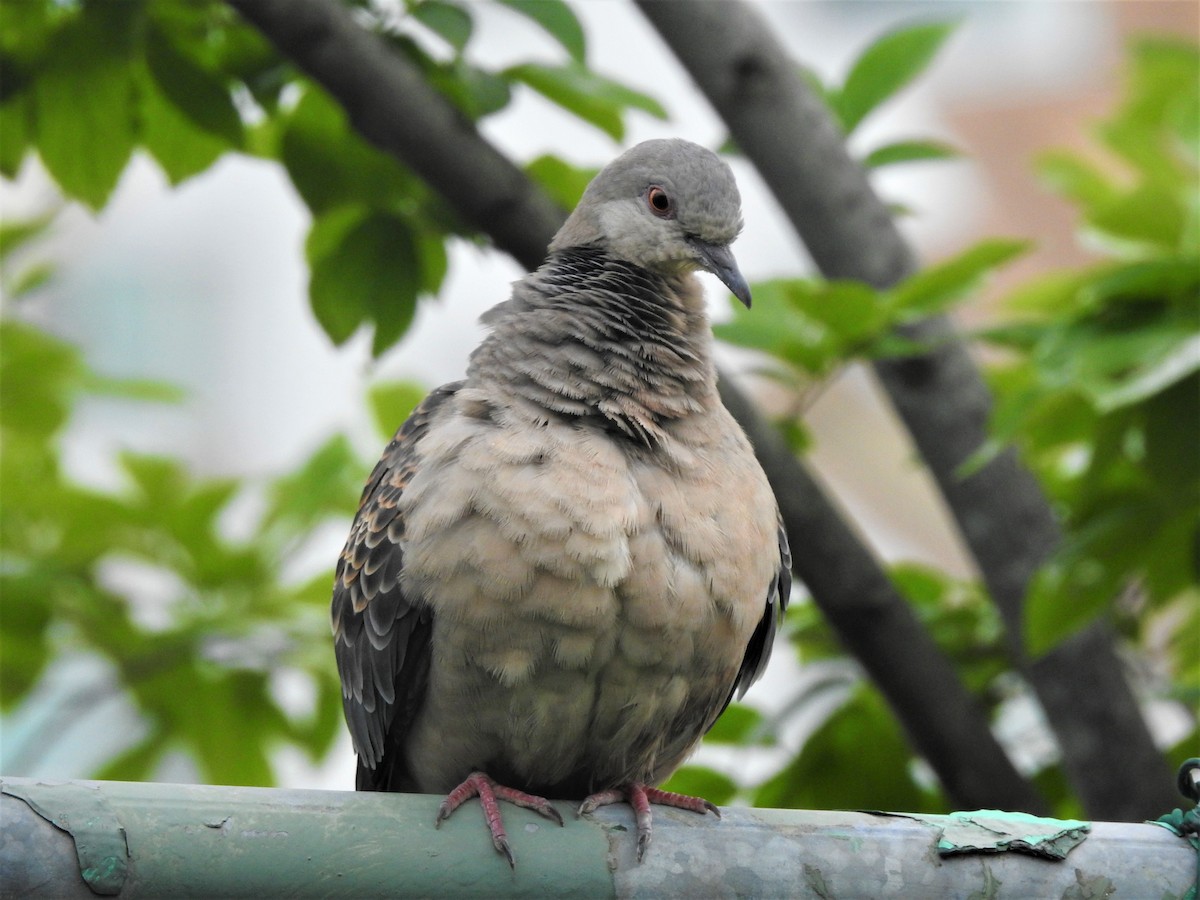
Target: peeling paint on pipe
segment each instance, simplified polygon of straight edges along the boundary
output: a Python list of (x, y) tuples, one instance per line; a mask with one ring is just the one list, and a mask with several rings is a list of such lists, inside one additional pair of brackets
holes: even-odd
[(1182, 897), (1195, 879), (1195, 851), (1166, 830), (1149, 825), (1097, 822), (1061, 862), (1010, 851), (940, 856), (936, 846), (951, 817), (819, 811), (725, 809), (721, 821), (656, 808), (654, 840), (641, 866), (634, 861), (635, 842), (630, 811), (616, 806), (579, 820), (568, 803), (560, 806), (567, 826), (558, 828), (530, 812), (506, 806), (503, 812), (518, 860), (515, 874), (492, 848), (481, 818), (465, 810), (436, 830), (432, 824), (439, 799), (432, 796), (112, 782), (42, 782), (30, 779), (0, 778), (0, 895), (30, 897), (165, 897), (623, 897), (893, 898), (1118, 896)]

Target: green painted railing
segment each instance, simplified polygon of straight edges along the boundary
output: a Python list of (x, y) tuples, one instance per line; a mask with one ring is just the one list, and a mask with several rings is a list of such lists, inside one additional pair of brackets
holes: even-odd
[(467, 805), (438, 830), (433, 825), (438, 798), (426, 796), (119, 782), (51, 782), (5, 777), (0, 780), (0, 895), (7, 897), (372, 897), (573, 897), (936, 898), (1183, 897), (1196, 877), (1196, 851), (1168, 830), (1148, 824), (1080, 823), (992, 813), (922, 816), (856, 812), (724, 809), (722, 819), (656, 808), (653, 841), (642, 864), (635, 863), (631, 812), (616, 806), (581, 819), (564, 803), (562, 829), (523, 809), (503, 808), (517, 863), (515, 871), (493, 850), (479, 813)]

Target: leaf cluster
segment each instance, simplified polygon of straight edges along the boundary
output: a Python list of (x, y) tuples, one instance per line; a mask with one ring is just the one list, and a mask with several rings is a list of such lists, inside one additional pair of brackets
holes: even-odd
[[(956, 20), (926, 22), (902, 26), (882, 35), (866, 47), (854, 61), (841, 84), (822, 83), (816, 73), (806, 69), (806, 78), (823, 98), (847, 137), (851, 136), (867, 117), (923, 73), (958, 25)], [(891, 142), (871, 150), (862, 157), (861, 164), (870, 169), (901, 163), (944, 160), (956, 157), (959, 153), (946, 143), (926, 138), (909, 138)]]
[[(203, 479), (191, 476), (177, 460), (127, 453), (120, 458), (123, 487), (110, 492), (80, 485), (63, 472), (58, 442), (78, 399), (102, 393), (131, 403), (174, 399), (172, 392), (139, 383), (114, 382), (92, 374), (74, 348), (12, 319), (0, 323), (0, 374), (6, 391), (0, 430), (5, 452), (0, 459), (0, 592), (4, 605), (4, 627), (0, 643), (0, 698), (6, 711), (21, 700), (58, 654), (88, 652), (102, 657), (116, 670), (113, 691), (123, 688), (143, 715), (149, 729), (98, 774), (103, 778), (148, 779), (167, 752), (182, 750), (195, 760), (202, 777), (215, 783), (268, 784), (273, 780), (269, 752), (282, 743), (298, 747), (316, 761), (328, 751), (339, 726), (340, 688), (326, 658), (329, 570), (299, 581), (289, 573), (314, 526), (330, 517), (346, 517), (353, 511), (360, 468), (344, 438), (331, 439), (297, 471), (262, 488), (263, 511), (254, 539), (230, 538), (225, 520), (250, 487), (233, 478)], [(279, 677), (304, 678), (312, 687), (316, 700), (306, 712), (289, 711), (276, 695)]]
[(867, 359), (921, 352), (929, 349), (897, 336), (896, 328), (944, 311), (971, 294), (994, 271), (1028, 249), (1027, 241), (989, 238), (947, 260), (919, 272), (890, 289), (879, 290), (859, 281), (810, 278), (777, 279), (753, 284), (754, 313), (732, 304), (733, 320), (713, 327), (718, 337), (736, 345), (765, 352), (785, 366), (789, 381), (800, 375), (824, 377), (855, 357)]
[[(991, 440), (964, 468), (964, 476), (1015, 442), (1064, 514), (1064, 545), (1036, 577), (1027, 602), (1027, 645), (1038, 654), (1101, 614), (1114, 618), (1130, 638), (1169, 635), (1164, 669), (1175, 696), (1193, 703), (1198, 694), (1200, 610), (1200, 291), (1200, 187), (1197, 182), (1200, 65), (1193, 45), (1147, 39), (1132, 46), (1127, 99), (1097, 131), (1101, 143), (1116, 160), (1106, 164), (1072, 153), (1048, 153), (1039, 167), (1046, 181), (1080, 208), (1084, 240), (1107, 251), (1109, 260), (1083, 270), (1055, 273), (1024, 286), (1009, 300), (1010, 320), (978, 336), (1006, 354), (990, 375), (998, 396)], [(974, 292), (980, 281), (1027, 249), (1023, 241), (987, 240), (883, 292), (857, 282), (786, 278), (754, 285), (755, 316), (735, 306), (732, 321), (715, 329), (723, 340), (767, 353), (773, 374), (792, 384), (802, 377), (825, 378), (854, 357), (870, 359), (924, 351), (898, 336), (897, 328), (949, 310)], [(791, 763), (750, 795), (757, 804), (807, 806), (843, 805), (873, 770), (895, 773), (911, 755), (878, 694), (861, 683), (809, 739)], [(867, 50), (841, 89), (822, 88), (848, 134), (862, 121), (874, 99), (889, 96), (910, 77), (908, 68), (941, 39), (936, 28), (887, 35)], [(897, 580), (973, 690), (995, 705), (1006, 667), (998, 646), (930, 619), (928, 585), (917, 589), (910, 572)], [(924, 779), (872, 784), (863, 802), (919, 809), (936, 800)], [(791, 635), (808, 659), (839, 651), (810, 607), (791, 610)], [(1073, 803), (1059, 766), (1036, 774), (1040, 790), (1063, 810)], [(884, 757), (857, 769), (845, 764), (865, 749)], [(713, 780), (711, 775), (684, 770), (680, 778)], [(990, 662), (983, 674), (972, 667), (981, 658)], [(723, 789), (732, 797), (738, 788), (731, 780)]]
[[(195, 761), (204, 780), (222, 783), (270, 784), (272, 749), (291, 744), (318, 760), (328, 749), (341, 721), (340, 692), (328, 652), (327, 605), (331, 571), (300, 577), (310, 536), (325, 522), (352, 514), (365, 469), (342, 436), (333, 437), (296, 470), (269, 481), (196, 478), (179, 460), (125, 453), (118, 461), (124, 487), (108, 492), (77, 484), (63, 471), (60, 440), (79, 400), (106, 394), (130, 404), (178, 399), (162, 386), (108, 380), (87, 369), (77, 350), (16, 319), (21, 300), (53, 276), (49, 263), (21, 259), (54, 218), (51, 213), (29, 222), (5, 222), (0, 230), (5, 292), (12, 304), (0, 324), (0, 376), (4, 384), (0, 582), (5, 624), (0, 649), (0, 700), (7, 711), (26, 697), (55, 657), (87, 651), (109, 662), (113, 679), (66, 703), (92, 707), (96, 693), (129, 695), (149, 729), (95, 775), (128, 779), (149, 778), (166, 754), (180, 750)], [(420, 179), (356, 135), (343, 110), (222, 2), (43, 0), (0, 6), (0, 60), (6, 73), (0, 98), (0, 175), (15, 177), (27, 156), (35, 152), (66, 198), (102, 209), (136, 151), (153, 158), (172, 185), (207, 170), (225, 153), (248, 154), (280, 164), (314, 217), (305, 247), (311, 269), (310, 298), (317, 320), (337, 344), (366, 324), (373, 327), (376, 354), (397, 342), (411, 322), (418, 296), (435, 294), (446, 275), (448, 239), (471, 236)], [(529, 88), (619, 140), (628, 108), (666, 116), (658, 103), (586, 68), (584, 34), (568, 5), (557, 1), (504, 3), (560, 44), (567, 60), (556, 66), (532, 62), (489, 73), (468, 59), (473, 24), (468, 5), (424, 0), (397, 7), (357, 2), (363, 23), (411, 62), (471, 120), (504, 110), (515, 90)], [(565, 207), (574, 204), (591, 174), (547, 155), (528, 169)], [(389, 434), (422, 396), (411, 384), (381, 384), (368, 397), (382, 432)], [(299, 714), (281, 698), (280, 684), (290, 678), (310, 684), (313, 704)], [(253, 536), (234, 539), (226, 525), (248, 506), (261, 508)]]
[(1017, 444), (1063, 512), (1068, 534), (1061, 550), (1040, 573), (1029, 598), (1026, 639), (1033, 652), (1041, 652), (1099, 615), (1111, 617), (1134, 637), (1164, 618), (1175, 621), (1172, 665), (1194, 696), (1200, 685), (1200, 655), (1194, 637), (1200, 629), (1200, 302), (1200, 58), (1195, 45), (1147, 38), (1132, 45), (1124, 102), (1096, 130), (1101, 152), (1087, 155), (1063, 151), (1046, 154), (1038, 167), (1049, 185), (1078, 208), (1085, 242), (1104, 251), (1104, 261), (1083, 270), (1052, 273), (1020, 288), (1008, 301), (1009, 321), (981, 336), (1007, 353), (1007, 361), (992, 372), (998, 401), (989, 453), (1009, 442)]
[[(818, 277), (774, 279), (753, 284), (754, 313), (734, 303), (732, 321), (714, 326), (715, 335), (727, 342), (765, 353), (771, 360), (764, 373), (792, 385), (827, 377), (852, 360), (920, 353), (930, 349), (899, 336), (897, 328), (943, 312), (973, 293), (990, 274), (1028, 249), (1028, 242), (990, 238), (920, 272), (890, 289), (880, 290), (857, 280), (827, 280)], [(873, 40), (852, 64), (842, 84), (823, 83), (815, 72), (805, 69), (803, 75), (849, 137), (869, 115), (911, 83), (928, 66), (959, 23), (953, 20), (904, 25)], [(959, 154), (949, 146), (926, 138), (909, 138), (880, 146), (863, 155), (861, 163), (869, 169), (903, 163), (951, 159)], [(777, 423), (799, 451), (808, 441), (799, 422), (791, 419)]]
[[(930, 65), (939, 50), (958, 25), (956, 20), (917, 23), (899, 27), (880, 36), (867, 46), (853, 62), (841, 84), (824, 81), (815, 70), (802, 66), (801, 74), (809, 86), (824, 102), (848, 139), (872, 113), (905, 88)], [(888, 142), (863, 154), (859, 160), (866, 169), (876, 169), (897, 164), (955, 159), (961, 154), (946, 142), (924, 137), (911, 137)], [(722, 151), (735, 154), (738, 148), (732, 138), (727, 138)]]
[[(309, 294), (315, 317), (334, 343), (342, 344), (363, 325), (373, 328), (373, 351), (377, 356), (396, 343), (411, 324), (419, 298), (436, 294), (448, 270), (446, 242), (453, 237), (476, 238), (417, 177), (355, 134), (342, 109), (219, 0), (178, 3), (173, 0), (31, 0), (0, 7), (0, 60), (6, 75), (0, 98), (0, 174), (14, 178), (29, 152), (35, 152), (66, 197), (98, 210), (106, 204), (135, 151), (149, 154), (173, 186), (208, 169), (226, 152), (250, 154), (282, 164), (314, 218), (305, 248), (311, 271)], [(474, 27), (469, 5), (441, 0), (413, 0), (399, 5), (357, 1), (362, 22), (414, 66), (472, 122), (505, 110), (517, 89), (528, 89), (620, 141), (630, 109), (665, 119), (667, 113), (657, 101), (587, 67), (584, 33), (572, 10), (560, 0), (504, 0), (503, 4), (548, 35), (567, 57), (561, 63), (523, 62), (494, 72), (473, 62), (469, 51)], [(547, 156), (530, 165), (529, 173), (566, 207), (574, 204), (591, 174)]]

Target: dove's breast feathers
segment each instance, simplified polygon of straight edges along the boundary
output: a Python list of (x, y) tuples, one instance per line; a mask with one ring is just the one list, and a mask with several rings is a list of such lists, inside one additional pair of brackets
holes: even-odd
[(447, 791), (461, 780), (463, 765), (487, 767), (489, 772), (560, 795), (584, 794), (598, 785), (666, 777), (710, 725), (728, 698), (780, 562), (774, 499), (743, 435), (720, 405), (672, 426), (654, 453), (595, 427), (551, 418), (531, 427), (515, 409), (478, 413), (489, 406), (468, 387), (451, 398), (414, 449), (420, 461), (400, 500), (399, 511), (406, 523), (404, 594), (423, 597), (433, 615), (432, 654), (427, 701), (413, 723), (407, 757), (423, 791)]

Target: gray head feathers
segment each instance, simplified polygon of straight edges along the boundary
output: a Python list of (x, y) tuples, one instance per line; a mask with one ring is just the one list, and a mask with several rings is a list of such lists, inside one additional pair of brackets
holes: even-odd
[(593, 247), (661, 275), (676, 275), (701, 269), (716, 273), (743, 302), (749, 304), (749, 291), (728, 247), (741, 230), (740, 196), (731, 169), (711, 151), (683, 139), (651, 140), (637, 145), (606, 166), (590, 183), (579, 204), (550, 244), (551, 253), (579, 247)]

